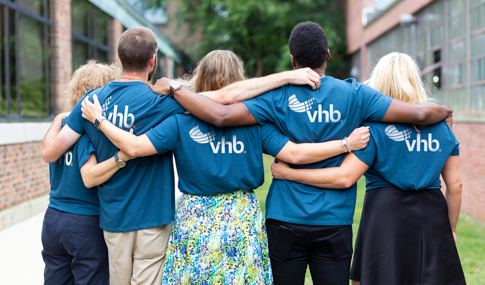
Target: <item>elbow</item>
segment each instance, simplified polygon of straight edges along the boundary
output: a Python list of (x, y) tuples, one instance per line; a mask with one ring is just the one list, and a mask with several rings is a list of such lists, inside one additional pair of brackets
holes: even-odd
[(222, 113), (224, 114), (216, 114), (214, 115), (211, 123), (216, 126), (219, 127), (225, 127), (230, 125), (230, 118), (228, 114)]
[(303, 159), (303, 158), (296, 154), (292, 154), (290, 158), (290, 159), (289, 163), (292, 164), (296, 165), (303, 164), (305, 163)]
[(346, 178), (342, 180), (340, 184), (342, 190), (343, 189), (347, 189), (351, 187), (355, 184), (355, 182), (348, 178)]
[(135, 148), (130, 148), (130, 150), (126, 152), (129, 156), (134, 157), (138, 157), (140, 156), (140, 152)]
[(49, 163), (55, 162), (57, 159), (57, 158), (53, 156), (52, 152), (45, 148), (43, 148), (42, 151), (42, 158), (44, 162)]
[(83, 183), (86, 188), (92, 188), (97, 186), (98, 185), (94, 180), (94, 179), (89, 178), (82, 176)]
[(425, 111), (427, 110), (418, 110), (418, 112), (416, 112), (414, 120), (415, 122), (415, 124), (423, 124), (430, 118), (431, 114), (432, 113)]

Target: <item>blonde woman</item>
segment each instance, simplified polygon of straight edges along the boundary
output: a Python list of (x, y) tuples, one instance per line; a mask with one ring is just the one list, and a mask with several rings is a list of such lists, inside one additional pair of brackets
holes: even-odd
[[(108, 259), (108, 254), (102, 231), (99, 227), (99, 198), (94, 187), (106, 181), (120, 169), (113, 158), (98, 164), (95, 155), (94, 150), (87, 136), (83, 136), (68, 151), (55, 162), (49, 164), (51, 188), (48, 208), (45, 214), (42, 231), (42, 256), (45, 263), (44, 278), (44, 284), (109, 284)], [(84, 96), (87, 91), (100, 87), (115, 79), (120, 72), (116, 67), (90, 61), (74, 72), (67, 91), (69, 102), (72, 107)], [(45, 137), (57, 134), (60, 130), (64, 119), (69, 113), (64, 113), (57, 116)], [(127, 160), (131, 158), (123, 152), (119, 152), (119, 156)]]
[[(272, 165), (273, 176), (277, 179), (291, 180), (319, 187), (341, 189), (353, 184), (364, 174), (366, 178), (366, 192), (361, 222), (359, 227), (351, 273), (352, 284), (383, 284), (390, 285), (419, 284), (466, 284), (455, 243), (456, 239), (456, 227), (461, 205), (461, 179), (458, 162), (458, 142), (445, 121), (431, 126), (417, 126), (405, 124), (366, 123), (370, 128), (371, 138), (367, 148), (348, 154), (340, 167), (323, 169), (293, 169), (281, 161)], [(368, 83), (373, 88), (391, 97), (413, 103), (425, 102), (429, 99), (417, 65), (408, 55), (400, 53), (392, 53), (383, 57), (376, 66)], [(440, 173), (447, 187), (445, 197), (441, 193)]]
[[(117, 146), (135, 156), (146, 156), (169, 151), (174, 151), (180, 181), (179, 188), (184, 194), (179, 203), (172, 233), (169, 243), (163, 280), (163, 284), (272, 284), (273, 280), (268, 253), (268, 247), (265, 227), (258, 200), (252, 189), (256, 188), (262, 184), (264, 178), (262, 152), (270, 154), (290, 163), (312, 163), (343, 153), (342, 142), (339, 140), (316, 144), (295, 144), (278, 132), (272, 124), (221, 128), (213, 126), (190, 115), (176, 115), (167, 119), (145, 134), (137, 137), (121, 130), (106, 120), (99, 129)], [(213, 91), (244, 79), (243, 62), (231, 51), (218, 50), (209, 53), (200, 61), (192, 78), (186, 83), (197, 92)], [(362, 149), (368, 140), (367, 128), (358, 128), (348, 138), (351, 148)], [(91, 122), (103, 112), (96, 98), (94, 106), (88, 99), (83, 102), (83, 116)]]

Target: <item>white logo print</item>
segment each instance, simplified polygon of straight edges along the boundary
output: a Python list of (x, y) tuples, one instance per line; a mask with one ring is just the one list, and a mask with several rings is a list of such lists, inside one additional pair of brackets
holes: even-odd
[(435, 152), (439, 150), (440, 144), (438, 140), (432, 138), (432, 133), (428, 133), (428, 139), (421, 139), (421, 134), (417, 132), (416, 140), (409, 140), (411, 136), (412, 131), (409, 129), (399, 132), (394, 125), (389, 125), (385, 130), (386, 135), (391, 139), (395, 141), (405, 141), (407, 147), (410, 152), (414, 150), (416, 145), (416, 151), (419, 152), (421, 151), (421, 147), (424, 152), (430, 151)]
[[(327, 122), (332, 121), (330, 122), (336, 123), (341, 120), (341, 115), (340, 111), (334, 109), (334, 105), (332, 104), (329, 105), (329, 111), (323, 109), (322, 104), (318, 104), (318, 110), (313, 112), (309, 111), (312, 110), (314, 98), (308, 100), (300, 103), (295, 94), (288, 98), (288, 106), (291, 110), (295, 112), (300, 113), (306, 112), (311, 123), (317, 121), (320, 123), (324, 121)], [(325, 119), (323, 119), (323, 115), (325, 115)]]
[(198, 143), (203, 144), (209, 143), (214, 154), (218, 154), (220, 149), (222, 154), (226, 153), (226, 145), (228, 148), (228, 153), (234, 153), (238, 154), (244, 152), (244, 143), (240, 141), (237, 141), (236, 135), (233, 135), (232, 142), (226, 141), (225, 136), (221, 136), (221, 141), (214, 144), (216, 133), (213, 131), (203, 134), (198, 125), (189, 131), (189, 135), (194, 141)]
[(62, 155), (64, 156), (62, 156), (58, 159), (58, 163), (61, 164), (64, 162), (65, 162), (66, 166), (71, 166), (72, 164), (73, 155), (71, 151), (67, 151), (67, 152)]
[(297, 113), (301, 113), (306, 112), (312, 109), (314, 98), (308, 100), (301, 103), (301, 101), (300, 103), (296, 97), (296, 93), (288, 98), (288, 105), (291, 110), (297, 112)]
[(118, 105), (114, 105), (114, 109), (112, 113), (107, 114), (107, 113), (112, 96), (109, 96), (104, 100), (102, 104), (103, 116), (107, 117), (109, 121), (111, 121), (115, 126), (117, 121), (118, 121), (118, 125), (121, 129), (123, 127), (127, 129), (131, 128), (134, 124), (135, 122), (135, 118), (133, 114), (128, 112), (129, 106), (125, 105), (124, 113), (118, 113)]

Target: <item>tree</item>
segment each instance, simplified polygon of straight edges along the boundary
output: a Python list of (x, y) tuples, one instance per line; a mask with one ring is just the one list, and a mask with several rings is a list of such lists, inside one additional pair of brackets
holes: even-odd
[(246, 74), (250, 76), (259, 76), (283, 70), (292, 69), (287, 44), (288, 38), (293, 27), (301, 21), (313, 21), (318, 23), (325, 29), (328, 39), (332, 57), (327, 69), (329, 74), (337, 75), (336, 72), (341, 72), (345, 66), (344, 60), (346, 36), (345, 31), (345, 20), (343, 16), (343, 6), (341, 1), (329, 0), (312, 1), (308, 0), (186, 0), (139, 0), (149, 7), (158, 7), (170, 4), (178, 5), (178, 12), (174, 15), (168, 15), (176, 18), (179, 26), (188, 25), (189, 35), (193, 35), (198, 32), (202, 34), (199, 48), (194, 59), (200, 59), (208, 52), (215, 49), (226, 49), (231, 50), (241, 57), (245, 62)]

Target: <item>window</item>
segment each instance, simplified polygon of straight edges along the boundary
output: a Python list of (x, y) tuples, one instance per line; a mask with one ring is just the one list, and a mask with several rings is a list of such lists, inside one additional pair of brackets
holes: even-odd
[(112, 51), (108, 46), (108, 22), (110, 17), (98, 8), (90, 3), (86, 0), (72, 0), (72, 30), (73, 42), (72, 46), (73, 52), (73, 70), (77, 69), (80, 65), (84, 64), (88, 59), (95, 59), (101, 62), (109, 62), (108, 53)]
[(51, 114), (50, 68), (51, 60), (49, 52), (49, 37), (50, 29), (53, 25), (49, 15), (49, 0), (19, 0), (14, 2), (4, 1), (0, 5), (0, 38), (1, 44), (0, 51), (0, 118), (44, 117)]

